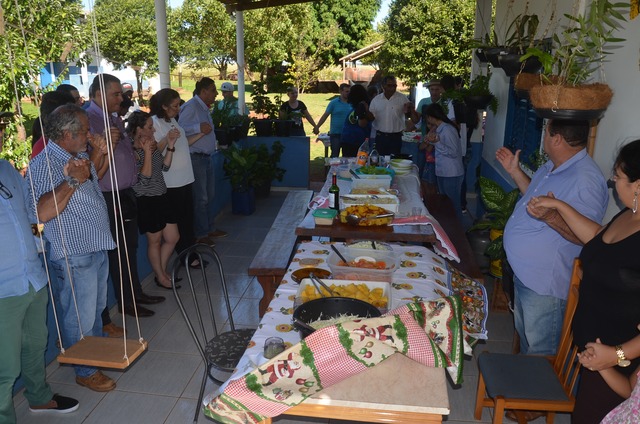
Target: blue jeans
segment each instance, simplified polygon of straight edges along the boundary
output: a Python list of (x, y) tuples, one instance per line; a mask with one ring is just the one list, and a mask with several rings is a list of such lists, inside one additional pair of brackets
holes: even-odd
[(330, 144), (331, 150), (330, 157), (339, 157), (340, 155), (341, 141), (341, 134), (330, 134)]
[[(107, 252), (102, 251), (79, 255), (68, 256), (68, 268), (65, 258), (52, 261), (52, 266), (56, 272), (55, 291), (58, 295), (61, 309), (57, 319), (61, 325), (63, 347), (69, 347), (79, 341), (82, 335), (103, 337), (101, 314), (106, 305), (107, 295), (107, 281), (109, 272)], [(96, 368), (84, 366), (74, 366), (76, 375), (80, 377), (88, 377), (96, 372)], [(71, 281), (74, 285), (72, 293)], [(76, 313), (76, 304), (78, 309)]]
[(212, 156), (204, 154), (197, 154), (191, 153), (191, 159), (195, 180), (192, 187), (194, 211), (193, 210), (194, 222), (194, 232), (196, 238), (204, 237), (211, 231), (215, 230), (214, 219), (211, 208), (215, 193), (215, 176)]
[(552, 296), (541, 295), (526, 287), (516, 275), (514, 275), (515, 300), (514, 305), (514, 316), (515, 326), (520, 338), (520, 353), (525, 354), (552, 355), (556, 353), (562, 328), (566, 301)]
[(461, 188), (464, 175), (453, 177), (447, 177), (437, 176), (437, 180), (438, 190), (440, 194), (443, 194), (450, 198), (453, 204), (456, 215), (461, 222), (462, 220), (461, 195)]

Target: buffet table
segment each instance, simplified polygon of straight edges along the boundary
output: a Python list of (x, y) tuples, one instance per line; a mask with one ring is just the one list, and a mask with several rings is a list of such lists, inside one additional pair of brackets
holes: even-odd
[[(309, 237), (328, 237), (334, 240), (365, 239), (372, 240), (421, 243), (426, 244), (434, 244), (439, 253), (450, 260), (459, 261), (456, 250), (446, 234), (435, 218), (430, 215), (422, 199), (420, 181), (416, 167), (407, 175), (396, 175), (393, 180), (393, 187), (399, 191), (398, 197), (400, 202), (397, 213), (392, 225), (384, 226), (353, 226), (341, 223), (337, 218), (332, 225), (316, 225), (313, 216), (313, 210), (318, 207), (327, 207), (328, 191), (331, 184), (332, 172), (338, 168), (334, 166), (328, 173), (326, 182), (321, 190), (311, 203), (310, 210), (295, 230), (296, 236)], [(341, 197), (351, 192), (352, 179), (348, 178), (337, 177)]]
[[(433, 368), (422, 365), (400, 354), (390, 356), (379, 364), (328, 387), (308, 398), (304, 401), (280, 413), (315, 417), (344, 418), (373, 422), (436, 423), (449, 413), (449, 408), (444, 368)], [(453, 295), (460, 299), (462, 333), (468, 341), (486, 338), (487, 296), (484, 286), (458, 272), (432, 251), (422, 246), (405, 246), (393, 244), (393, 250), (399, 257), (399, 267), (393, 274), (391, 286), (390, 309), (414, 302), (427, 302)], [(299, 285), (292, 280), (291, 273), (303, 267), (299, 263), (314, 263), (316, 267), (328, 269), (327, 260), (331, 250), (328, 242), (309, 241), (299, 244), (291, 264), (234, 374), (217, 392), (205, 399), (206, 413), (210, 416), (229, 404), (228, 399), (219, 400), (222, 396), (237, 396), (239, 392), (236, 386), (230, 392), (225, 390), (232, 380), (242, 380), (246, 375), (267, 362), (263, 355), (263, 347), (267, 338), (276, 336), (282, 338), (287, 349), (300, 342), (300, 335), (293, 327), (291, 319), (294, 302)], [(447, 370), (454, 380), (461, 375), (461, 359), (458, 355), (455, 367), (448, 366)], [(249, 408), (235, 398), (232, 404), (239, 409)], [(470, 354), (469, 346), (465, 343), (465, 353)], [(262, 415), (265, 424), (271, 420)], [(259, 390), (254, 387), (250, 391)]]

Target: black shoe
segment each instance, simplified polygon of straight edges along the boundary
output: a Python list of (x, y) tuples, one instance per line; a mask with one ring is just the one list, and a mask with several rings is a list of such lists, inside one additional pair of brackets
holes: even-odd
[(161, 296), (156, 296), (148, 295), (143, 292), (140, 295), (136, 296), (135, 300), (137, 304), (155, 304), (160, 303), (165, 301), (165, 297)]
[[(167, 290), (172, 290), (172, 287), (168, 287), (161, 284), (157, 278), (158, 277), (154, 277), (154, 280), (157, 286)], [(182, 288), (181, 287), (181, 285), (177, 284), (175, 284), (175, 288), (178, 289)]]
[[(125, 314), (134, 317), (147, 317), (154, 316), (155, 312), (142, 306), (138, 305), (134, 309), (133, 305), (128, 305), (124, 307), (124, 315)], [(120, 307), (118, 309), (121, 314), (123, 312)]]
[[(200, 263), (198, 263), (194, 265), (193, 262), (189, 265), (190, 267), (190, 268), (199, 270), (202, 268)], [(203, 260), (204, 268), (205, 268), (208, 266), (209, 262), (205, 260)]]
[(51, 412), (56, 413), (69, 413), (74, 411), (78, 409), (79, 405), (78, 400), (56, 394), (54, 394), (51, 400), (53, 404), (47, 404), (35, 407), (30, 407), (29, 410), (33, 413)]

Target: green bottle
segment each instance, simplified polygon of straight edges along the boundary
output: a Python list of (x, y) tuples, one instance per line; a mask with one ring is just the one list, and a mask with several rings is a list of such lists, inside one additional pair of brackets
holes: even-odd
[(333, 172), (332, 177), (332, 184), (329, 189), (329, 207), (338, 211), (339, 211), (339, 192), (340, 190), (337, 184), (337, 177), (336, 172)]

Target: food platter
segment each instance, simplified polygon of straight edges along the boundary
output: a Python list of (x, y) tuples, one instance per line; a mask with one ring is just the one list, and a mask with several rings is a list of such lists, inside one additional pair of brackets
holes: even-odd
[(310, 273), (312, 273), (317, 277), (321, 279), (326, 279), (331, 278), (331, 272), (325, 269), (312, 267), (302, 268), (292, 272), (291, 277), (293, 281), (299, 284), (303, 279), (310, 277)]

